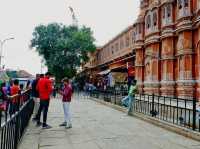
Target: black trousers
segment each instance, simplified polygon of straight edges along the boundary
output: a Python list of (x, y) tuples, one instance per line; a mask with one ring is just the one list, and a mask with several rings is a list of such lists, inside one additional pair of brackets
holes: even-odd
[(41, 113), (43, 110), (43, 124), (46, 124), (47, 118), (48, 109), (49, 105), (49, 100), (40, 100), (40, 104), (38, 112), (36, 116), (37, 122), (40, 122)]

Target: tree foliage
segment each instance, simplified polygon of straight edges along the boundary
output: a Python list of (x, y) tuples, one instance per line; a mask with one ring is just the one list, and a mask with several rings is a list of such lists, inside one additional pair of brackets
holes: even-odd
[(65, 76), (69, 77), (73, 77), (76, 73), (76, 68), (80, 66), (82, 62), (84, 62), (88, 61), (88, 58), (87, 53), (95, 50), (94, 40), (91, 29), (84, 26), (80, 28), (75, 26), (66, 26), (61, 24), (53, 23), (52, 24), (44, 25), (40, 25), (34, 28), (33, 37), (31, 41), (31, 47), (36, 49), (37, 52), (44, 58), (46, 66), (47, 66), (49, 71), (53, 74), (55, 75), (58, 80)]

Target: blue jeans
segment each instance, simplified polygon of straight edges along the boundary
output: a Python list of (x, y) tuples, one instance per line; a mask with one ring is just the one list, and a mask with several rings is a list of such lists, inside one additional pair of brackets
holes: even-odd
[(128, 112), (132, 112), (133, 108), (133, 104), (135, 103), (133, 103), (135, 99), (135, 97), (129, 95), (127, 96), (126, 97), (122, 99), (122, 104), (127, 107), (128, 107)]
[(135, 97), (133, 96), (129, 96), (129, 106), (128, 113), (129, 113), (133, 111), (133, 107), (135, 99)]
[(129, 97), (127, 96), (123, 98), (122, 101), (121, 101), (123, 106), (128, 107), (129, 103), (128, 100), (129, 102)]

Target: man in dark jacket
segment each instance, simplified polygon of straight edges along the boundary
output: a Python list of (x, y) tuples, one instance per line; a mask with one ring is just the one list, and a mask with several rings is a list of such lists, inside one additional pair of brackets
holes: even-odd
[(36, 78), (37, 79), (33, 80), (32, 85), (32, 95), (34, 99), (34, 104), (35, 102), (34, 107), (33, 116), (33, 120), (36, 120), (36, 116), (39, 108), (40, 99), (39, 101), (39, 94), (36, 88), (39, 80), (40, 78), (40, 74), (36, 74)]
[(43, 123), (42, 127), (45, 129), (52, 128), (46, 123), (47, 119), (48, 108), (49, 106), (50, 96), (52, 92), (52, 88), (53, 89), (51, 80), (49, 79), (51, 74), (48, 72), (46, 73), (44, 78), (40, 78), (40, 80), (38, 82), (36, 89), (38, 90), (39, 94), (40, 102), (40, 106), (36, 117), (37, 121), (37, 126), (40, 126), (42, 123), (40, 121), (41, 112), (43, 111)]

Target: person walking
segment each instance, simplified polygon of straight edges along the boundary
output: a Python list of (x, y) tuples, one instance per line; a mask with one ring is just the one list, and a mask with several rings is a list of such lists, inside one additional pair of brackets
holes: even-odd
[[(40, 103), (38, 90), (36, 89), (38, 82), (40, 78), (40, 74), (36, 74), (36, 79), (34, 80), (33, 81), (31, 85), (32, 87), (32, 96), (34, 100), (34, 104), (33, 117), (33, 121), (36, 121), (36, 117), (39, 107), (39, 103)], [(42, 75), (41, 77), (43, 78)]]
[(61, 125), (60, 123), (60, 126), (65, 126), (68, 130), (68, 128), (72, 128), (71, 116), (70, 107), (71, 100), (73, 92), (72, 87), (73, 86), (69, 83), (69, 79), (68, 78), (64, 78), (63, 80), (64, 86), (63, 90), (59, 92), (61, 93), (60, 94), (63, 96), (62, 99), (64, 114), (64, 121)]
[(131, 115), (133, 109), (133, 105), (135, 100), (135, 95), (137, 91), (137, 89), (136, 85), (137, 81), (135, 80), (134, 79), (131, 83), (128, 93), (128, 96), (123, 99), (122, 102), (123, 105), (128, 106), (128, 115)]
[[(36, 88), (38, 91), (39, 92), (40, 104), (38, 112), (36, 116), (37, 124), (37, 126), (41, 126), (42, 124), (43, 129), (48, 129), (52, 127), (47, 124), (47, 116), (50, 99), (50, 96), (52, 92), (52, 83), (50, 79), (49, 79), (51, 74), (48, 72), (46, 73), (44, 78), (40, 78), (40, 80), (39, 80), (37, 85)], [(41, 113), (43, 110), (43, 123), (40, 122), (40, 119)]]

